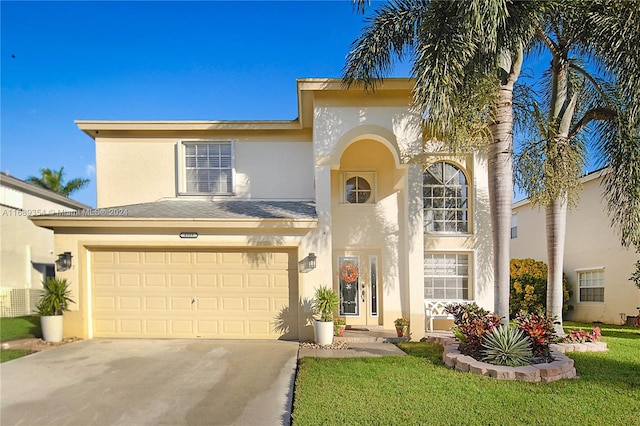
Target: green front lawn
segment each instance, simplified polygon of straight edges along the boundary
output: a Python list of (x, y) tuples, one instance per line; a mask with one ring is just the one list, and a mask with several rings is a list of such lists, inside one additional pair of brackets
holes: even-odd
[[(26, 338), (42, 337), (39, 316), (25, 316), (27, 317), (5, 318), (0, 318), (0, 343)], [(19, 358), (32, 353), (32, 351), (21, 349), (0, 349), (0, 363)]]
[[(400, 357), (331, 359), (304, 358), (300, 360), (294, 398), (293, 425), (345, 424), (350, 425), (374, 424), (485, 425), (532, 425), (577, 424), (583, 425), (622, 424), (637, 424), (640, 412), (640, 329), (615, 326), (600, 325), (610, 351), (602, 353), (570, 353), (580, 378), (549, 383), (533, 383), (502, 381), (472, 374), (458, 372), (445, 367), (441, 361), (441, 346), (429, 343), (409, 343), (399, 346), (412, 356)], [(567, 326), (585, 326), (592, 328), (593, 324), (568, 323)]]
[(26, 317), (6, 318), (0, 318), (0, 342), (3, 342), (25, 338), (41, 337), (42, 335), (40, 325), (40, 316), (24, 316)]

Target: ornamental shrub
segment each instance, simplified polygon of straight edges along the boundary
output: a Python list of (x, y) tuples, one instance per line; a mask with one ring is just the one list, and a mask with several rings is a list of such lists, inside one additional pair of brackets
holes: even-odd
[(520, 311), (516, 316), (514, 321), (517, 328), (523, 332), (529, 339), (533, 355), (537, 362), (551, 362), (553, 359), (550, 350), (550, 344), (555, 342), (557, 339), (552, 318), (540, 312), (528, 312)]
[(460, 342), (459, 349), (462, 353), (470, 356), (476, 359), (481, 359), (481, 355), (482, 345), (487, 334), (500, 325), (500, 318), (497, 314), (488, 311), (480, 307), (475, 302), (468, 304), (451, 304), (446, 306), (445, 310), (454, 317), (455, 326), (453, 330), (456, 336)]
[(599, 327), (594, 327), (591, 333), (581, 329), (571, 329), (568, 334), (563, 340), (563, 342), (568, 343), (576, 343), (597, 342), (601, 336), (601, 331)]
[[(520, 311), (538, 312), (546, 310), (547, 277), (548, 269), (547, 265), (543, 262), (528, 258), (526, 259), (511, 259), (510, 264), (510, 316), (514, 316)], [(570, 286), (565, 274), (563, 274), (563, 284), (564, 298), (563, 311), (570, 310), (572, 306), (567, 305), (571, 295)]]
[(491, 364), (510, 366), (514, 367), (528, 365), (532, 364), (533, 356), (530, 341), (523, 331), (519, 329), (506, 326), (501, 326), (495, 328), (485, 336), (482, 353), (482, 360)]

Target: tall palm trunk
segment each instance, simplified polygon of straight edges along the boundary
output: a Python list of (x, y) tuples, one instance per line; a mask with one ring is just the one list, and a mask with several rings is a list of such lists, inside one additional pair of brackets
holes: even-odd
[(494, 310), (502, 318), (503, 324), (508, 324), (509, 320), (510, 270), (510, 232), (513, 196), (513, 140), (512, 87), (504, 86), (500, 87), (500, 96), (498, 105), (495, 112), (495, 120), (490, 125), (490, 130), (494, 139), (489, 148), (488, 170), (489, 180), (489, 198), (491, 207), (491, 217), (494, 257)]
[(567, 201), (566, 197), (557, 197), (546, 206), (546, 230), (548, 263), (547, 312), (549, 316), (555, 317), (554, 326), (556, 332), (560, 337), (565, 335), (562, 324), (562, 315), (563, 299), (564, 293), (562, 284), (563, 280), (563, 263), (565, 243), (567, 208)]
[(510, 265), (510, 232), (512, 211), (513, 191), (513, 87), (520, 73), (523, 58), (522, 49), (514, 53), (505, 51), (501, 58), (503, 62), (500, 67), (502, 73), (497, 104), (489, 127), (492, 137), (492, 142), (489, 148), (488, 168), (489, 184), (489, 197), (491, 208), (491, 219), (493, 239), (494, 261), (494, 310), (501, 317), (503, 325), (509, 323)]

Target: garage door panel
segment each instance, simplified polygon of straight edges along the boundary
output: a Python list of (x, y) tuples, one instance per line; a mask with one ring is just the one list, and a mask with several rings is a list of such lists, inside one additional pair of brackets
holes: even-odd
[[(297, 338), (297, 280), (296, 260), (293, 252), (198, 251), (192, 252), (157, 250), (139, 251), (126, 250), (109, 252), (92, 251), (92, 297), (93, 327), (94, 337), (193, 337), (216, 338), (279, 338), (283, 333), (275, 330), (273, 325), (285, 318), (288, 325), (287, 338)], [(295, 312), (289, 312), (290, 303)]]
[(217, 287), (218, 280), (218, 276), (215, 274), (199, 274), (195, 274), (195, 286), (199, 288), (213, 288)]
[(168, 305), (166, 297), (152, 296), (146, 296), (145, 299), (145, 306), (146, 310), (166, 311)]

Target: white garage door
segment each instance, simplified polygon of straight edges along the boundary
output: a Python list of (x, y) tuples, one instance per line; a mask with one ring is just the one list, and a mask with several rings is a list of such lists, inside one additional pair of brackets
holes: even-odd
[(226, 251), (112, 250), (108, 251), (91, 251), (91, 288), (93, 337), (163, 337), (242, 338), (269, 339), (278, 338), (297, 339), (297, 272), (294, 251)]

